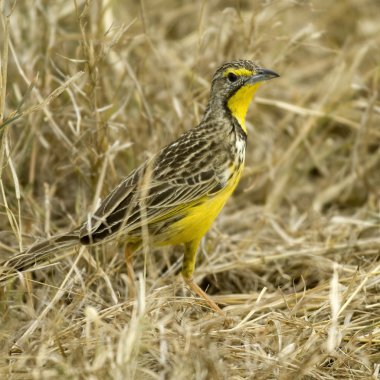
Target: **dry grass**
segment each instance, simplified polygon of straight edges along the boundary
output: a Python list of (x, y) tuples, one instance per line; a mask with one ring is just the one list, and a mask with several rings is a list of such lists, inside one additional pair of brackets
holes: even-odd
[(227, 324), (187, 291), (178, 275), (181, 262), (181, 247), (153, 250), (136, 258), (138, 300), (129, 299), (121, 245), (111, 244), (88, 251), (82, 249), (54, 264), (9, 284), (1, 291), (0, 372), (2, 378), (21, 379), (356, 379), (380, 378), (380, 101), (379, 97), (380, 59), (380, 5), (376, 0), (314, 1), (134, 1), (59, 1), (18, 1), (12, 13), (12, 1), (0, 1), (3, 9), (1, 24), (0, 150), (0, 258), (8, 257), (41, 237), (70, 230), (84, 220), (97, 201), (137, 164), (199, 121), (208, 95), (210, 78), (217, 65), (233, 58), (253, 58), (282, 76), (263, 87), (249, 113), (249, 142), (246, 171), (240, 187), (204, 240), (196, 271), (196, 281), (223, 305), (231, 321)]

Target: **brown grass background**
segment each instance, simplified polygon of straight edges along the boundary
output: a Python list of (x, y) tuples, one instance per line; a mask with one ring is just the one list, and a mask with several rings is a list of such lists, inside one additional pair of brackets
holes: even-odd
[(182, 1), (178, 0), (104, 1), (17, 1), (2, 1), (1, 29), (0, 176), (0, 255), (3, 260), (37, 240), (75, 228), (111, 188), (135, 166), (200, 121), (208, 97), (210, 78), (218, 65), (234, 58), (249, 58), (281, 74), (280, 78), (263, 85), (248, 113), (249, 141), (245, 174), (236, 192), (203, 241), (194, 279), (222, 305), (229, 318), (228, 324), (185, 288), (180, 277), (182, 247), (146, 250), (135, 258), (137, 300), (129, 298), (121, 242), (105, 245), (89, 251), (80, 248), (60, 253), (62, 260), (7, 284), (0, 292), (0, 377), (21, 379), (379, 379), (380, 363), (380, 104), (379, 91), (380, 63), (380, 4), (377, 0), (307, 1)]

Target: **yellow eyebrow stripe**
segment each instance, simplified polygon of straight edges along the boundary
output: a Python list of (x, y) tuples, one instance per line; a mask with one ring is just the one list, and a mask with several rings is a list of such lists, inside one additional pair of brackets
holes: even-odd
[(238, 76), (250, 76), (254, 74), (254, 72), (249, 70), (245, 68), (240, 68), (236, 69), (232, 68), (228, 68), (223, 74), (224, 77), (228, 75), (230, 73), (232, 73)]

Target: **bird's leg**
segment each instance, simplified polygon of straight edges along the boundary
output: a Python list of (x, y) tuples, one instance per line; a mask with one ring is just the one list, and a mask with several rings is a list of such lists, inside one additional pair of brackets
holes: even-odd
[(128, 286), (129, 290), (130, 298), (136, 298), (136, 290), (135, 279), (135, 275), (133, 267), (133, 257), (134, 253), (138, 247), (138, 244), (135, 244), (127, 243), (125, 249), (125, 256), (126, 266), (128, 278)]
[(196, 256), (200, 240), (197, 239), (187, 243), (185, 243), (185, 251), (183, 259), (182, 271), (182, 275), (184, 280), (191, 290), (197, 294), (204, 299), (207, 304), (215, 311), (224, 317), (226, 317), (226, 315), (212, 299), (193, 281), (193, 273), (195, 268)]

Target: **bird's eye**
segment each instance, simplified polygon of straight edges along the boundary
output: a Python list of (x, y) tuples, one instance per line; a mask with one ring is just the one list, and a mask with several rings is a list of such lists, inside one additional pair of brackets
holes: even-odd
[(235, 74), (231, 72), (229, 72), (227, 77), (229, 81), (230, 82), (232, 83), (237, 81), (238, 80), (238, 76)]

